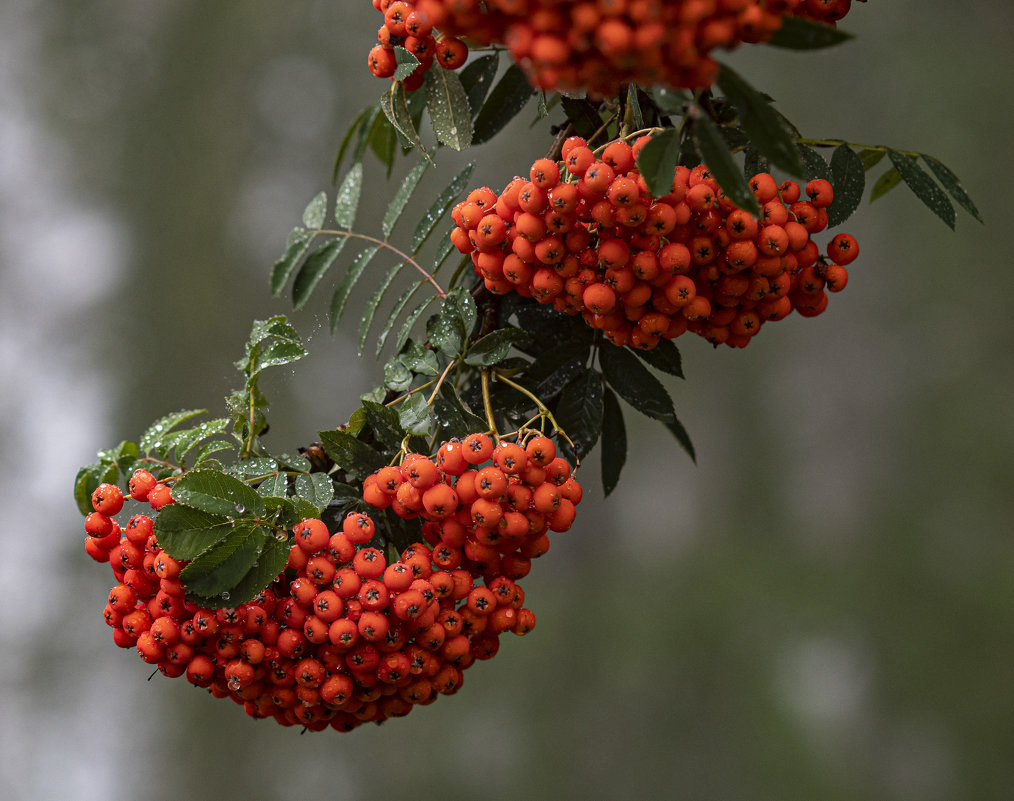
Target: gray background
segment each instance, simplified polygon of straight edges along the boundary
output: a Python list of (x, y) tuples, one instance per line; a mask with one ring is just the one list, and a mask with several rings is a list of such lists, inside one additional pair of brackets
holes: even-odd
[[(385, 88), (364, 69), (379, 17), (367, 1), (53, 2), (8, 0), (0, 6), (0, 503), (5, 519), (0, 577), (0, 782), (8, 799), (67, 799), (488, 798), (864, 799), (1009, 799), (1014, 779), (1014, 608), (1011, 470), (1012, 315), (1010, 102), (1014, 6), (997, 0), (967, 4), (905, 0), (856, 6), (844, 26), (859, 38), (838, 50), (803, 56), (760, 47), (727, 56), (807, 134), (923, 150), (942, 159), (960, 175), (987, 219), (985, 228), (960, 211), (954, 234), (901, 188), (846, 223), (863, 248), (849, 285), (820, 318), (770, 325), (746, 351), (714, 350), (697, 337), (680, 339), (688, 380), (671, 382), (677, 408), (699, 451), (697, 466), (636, 412), (628, 413), (630, 456), (619, 490), (603, 503), (593, 456), (580, 517), (523, 582), (539, 626), (525, 639), (507, 638), (498, 657), (467, 672), (461, 693), (381, 727), (307, 735), (247, 716), (177, 680), (147, 679), (150, 667), (114, 645), (100, 614), (112, 575), (86, 557), (70, 489), (76, 468), (162, 414), (183, 407), (219, 408), (252, 318), (292, 310), (267, 292), (267, 273), (306, 200), (328, 186), (333, 156), (350, 119)], [(265, 383), (275, 406), (271, 444), (288, 450), (346, 419), (358, 394), (379, 382), (376, 363), (355, 358), (355, 315), (333, 340), (326, 331), (324, 294), (294, 319), (313, 356)], [(466, 156), (479, 161), (472, 183), (498, 187), (547, 149), (545, 125), (529, 129), (533, 105), (508, 133)], [(371, 166), (362, 220), (381, 212), (393, 188)], [(442, 161), (445, 176), (466, 159)], [(430, 175), (431, 195), (447, 179)]]

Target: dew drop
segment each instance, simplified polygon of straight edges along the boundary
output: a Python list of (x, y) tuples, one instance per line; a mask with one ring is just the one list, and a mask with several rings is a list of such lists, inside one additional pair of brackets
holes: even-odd
[(229, 591), (221, 592), (221, 596), (222, 600), (228, 601), (231, 597)]
[(244, 513), (246, 510), (244, 505), (242, 504), (236, 504), (234, 508), (237, 513), (240, 514)]

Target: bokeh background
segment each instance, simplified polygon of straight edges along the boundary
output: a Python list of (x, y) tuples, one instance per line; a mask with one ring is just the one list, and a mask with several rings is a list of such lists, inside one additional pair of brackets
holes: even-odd
[[(1010, 798), (1014, 784), (1014, 532), (1011, 218), (1013, 6), (1005, 1), (895, 0), (856, 6), (845, 25), (858, 39), (836, 50), (804, 56), (762, 47), (728, 56), (806, 133), (927, 151), (955, 169), (983, 211), (985, 227), (960, 211), (954, 234), (902, 188), (860, 211), (846, 226), (862, 242), (849, 287), (820, 318), (771, 325), (747, 351), (715, 350), (698, 338), (680, 340), (687, 380), (671, 382), (678, 412), (698, 447), (697, 466), (644, 418), (628, 412), (630, 458), (618, 490), (604, 503), (593, 456), (580, 517), (523, 582), (539, 626), (525, 639), (507, 638), (497, 658), (468, 671), (462, 692), (381, 727), (301, 736), (160, 675), (114, 644), (100, 614), (111, 575), (86, 557), (70, 484), (78, 467), (170, 410), (219, 406), (238, 378), (231, 368), (254, 318), (292, 310), (267, 292), (268, 270), (307, 199), (328, 186), (333, 158), (348, 122), (385, 88), (364, 69), (379, 17), (366, 0), (151, 2), (4, 0), (0, 10), (0, 498), (5, 521), (0, 566), (0, 785), (5, 799), (271, 799), (292, 797), (494, 799), (547, 798), (802, 799), (884, 801)], [(379, 382), (379, 366), (355, 357), (355, 319), (330, 338), (322, 301), (292, 316), (313, 356), (266, 382), (275, 406), (271, 444), (288, 451), (347, 418), (359, 394)], [(497, 187), (545, 151), (549, 138), (532, 105), (508, 132), (466, 156), (478, 161), (472, 182)], [(393, 187), (372, 167), (362, 219), (383, 209)], [(444, 176), (465, 161), (444, 153)]]

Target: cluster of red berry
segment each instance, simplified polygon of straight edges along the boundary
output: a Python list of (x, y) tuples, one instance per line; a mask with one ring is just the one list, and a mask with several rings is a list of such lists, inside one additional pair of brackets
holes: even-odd
[(394, 48), (398, 46), (405, 48), (419, 60), (420, 64), (403, 82), (406, 91), (414, 91), (422, 85), (426, 72), (436, 59), (446, 69), (457, 69), (465, 63), (468, 53), (468, 46), (455, 36), (434, 35), (434, 26), (429, 20), (416, 12), (416, 0), (372, 0), (373, 6), (384, 14), (384, 23), (378, 31), (379, 44), (372, 48), (368, 57), (368, 68), (374, 76), (388, 78), (394, 76), (397, 66)]
[(620, 0), (415, 0), (417, 17), (447, 33), (485, 44), (503, 43), (537, 88), (569, 91), (584, 89), (597, 96), (613, 96), (624, 83), (648, 85), (659, 83), (683, 87), (707, 87), (717, 78), (718, 65), (708, 54), (715, 48), (733, 49), (742, 42), (755, 43), (767, 41), (780, 29), (784, 15), (804, 16), (831, 23), (847, 15), (852, 0)]
[(649, 137), (638, 138), (633, 147), (621, 140), (608, 144), (598, 158), (581, 137), (570, 137), (562, 147), (563, 163), (541, 158), (532, 165), (528, 179), (517, 177), (498, 195), (486, 186), (472, 192), (452, 210), (452, 241), (461, 253), (471, 253), (474, 269), (490, 291), (499, 295), (514, 291), (572, 315), (581, 314), (591, 327), (602, 330), (612, 343), (647, 349), (690, 330), (717, 344), (744, 347), (767, 321), (781, 320), (794, 310), (807, 317), (821, 313), (827, 306), (827, 292), (843, 290), (849, 276), (844, 267), (858, 256), (858, 243), (850, 234), (838, 234), (828, 243), (825, 260), (810, 235), (825, 230), (833, 192), (830, 182), (819, 178), (805, 184), (806, 200), (794, 180), (779, 184), (767, 173), (756, 174), (749, 183), (763, 211), (760, 220), (731, 203), (705, 167), (677, 167), (669, 194), (654, 198), (634, 161)]
[[(97, 561), (110, 563), (116, 580), (103, 613), (118, 646), (132, 648), (165, 676), (180, 677), (244, 706), (248, 715), (315, 730), (351, 730), (363, 723), (406, 715), (418, 704), (427, 704), (460, 688), (466, 667), (497, 654), (501, 633), (527, 634), (536, 622), (516, 581), (528, 573), (531, 560), (549, 549), (548, 532), (569, 529), (582, 491), (550, 439), (536, 436), (523, 447), (476, 434), (443, 444), (436, 460), (410, 454), (399, 467), (382, 468), (365, 481), (363, 499), (374, 508), (390, 508), (401, 517), (422, 517), (423, 542), (415, 542), (389, 563), (383, 547), (370, 547), (376, 526), (367, 514), (351, 512), (335, 534), (319, 519), (305, 519), (296, 526), (286, 570), (253, 599), (234, 608), (206, 609), (189, 600), (179, 574), (186, 564), (172, 558), (159, 547), (150, 516), (133, 515), (122, 532), (114, 517), (123, 509), (124, 495), (117, 486), (102, 483), (91, 496), (94, 512), (86, 517), (86, 550)], [(129, 483), (130, 496), (157, 509), (173, 500), (146, 470), (137, 470)]]

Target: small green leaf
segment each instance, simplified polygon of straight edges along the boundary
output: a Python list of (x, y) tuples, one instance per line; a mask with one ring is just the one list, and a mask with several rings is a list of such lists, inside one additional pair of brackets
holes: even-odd
[(172, 504), (163, 508), (155, 519), (154, 530), (160, 546), (176, 560), (190, 560), (212, 547), (226, 537), (234, 528), (233, 522), (223, 515), (213, 514), (178, 504)]
[(885, 171), (875, 183), (871, 191), (870, 198), (871, 203), (886, 194), (892, 189), (899, 185), (902, 181), (901, 173), (892, 166), (889, 170)]
[(427, 106), (434, 131), (439, 142), (458, 151), (464, 150), (471, 144), (472, 132), (472, 120), (468, 97), (457, 73), (435, 64), (426, 72), (425, 86)]
[(792, 133), (784, 124), (782, 118), (772, 107), (767, 98), (755, 89), (739, 75), (726, 65), (721, 65), (718, 83), (728, 99), (739, 113), (740, 122), (752, 145), (774, 164), (790, 174), (800, 178), (806, 171), (798, 151)]
[(379, 358), (389, 335), (404, 309), (408, 304), (415, 293), (427, 283), (426, 279), (421, 279), (405, 289), (395, 302), (392, 307), (388, 316), (378, 335), (375, 356)]
[(247, 573), (232, 589), (228, 601), (222, 599), (221, 604), (227, 604), (232, 608), (248, 602), (270, 585), (274, 578), (280, 575), (285, 569), (289, 554), (289, 545), (287, 541), (279, 541), (273, 536), (268, 536), (258, 555), (256, 560)]
[(222, 440), (211, 440), (200, 447), (194, 456), (192, 462), (194, 468), (201, 466), (207, 462), (211, 454), (233, 448), (234, 444), (230, 442)]
[(955, 211), (947, 196), (912, 157), (894, 150), (889, 150), (888, 155), (892, 163), (901, 175), (905, 182), (919, 199), (951, 228), (955, 227)]
[(589, 140), (601, 127), (603, 121), (596, 104), (584, 98), (578, 99), (562, 96), (561, 105), (567, 117), (568, 121), (572, 124), (575, 134)]
[(427, 404), (425, 394), (417, 391), (398, 406), (399, 423), (406, 432), (413, 435), (428, 437), (432, 434), (433, 425), (430, 415), (430, 408)]
[(825, 24), (798, 17), (784, 16), (782, 22), (781, 27), (767, 43), (772, 46), (797, 50), (810, 50), (824, 48), (839, 44), (853, 38), (851, 34)]
[(418, 148), (426, 160), (432, 162), (431, 158), (423, 146), (414, 121), (408, 108), (403, 85), (396, 82), (389, 91), (384, 93), (380, 99), (380, 106), (384, 113), (409, 147)]
[(407, 390), (413, 382), (413, 375), (411, 371), (400, 362), (395, 355), (385, 364), (384, 371), (384, 387), (396, 392), (403, 392)]
[(177, 503), (209, 513), (234, 517), (245, 515), (261, 515), (264, 511), (263, 502), (254, 490), (243, 482), (227, 474), (212, 470), (203, 469), (187, 472), (173, 486), (171, 495)]
[(381, 163), (387, 167), (387, 178), (390, 176), (398, 152), (400, 138), (398, 133), (384, 114), (377, 114), (368, 134), (367, 142), (370, 149)]
[(468, 290), (459, 287), (448, 293), (443, 299), (442, 308), (450, 314), (456, 313), (461, 321), (465, 331), (466, 336), (471, 334), (478, 319), (478, 311), (474, 300)]
[(246, 354), (250, 354), (258, 344), (269, 338), (274, 338), (297, 343), (301, 341), (298, 333), (284, 315), (276, 315), (264, 320), (255, 320), (252, 325), (251, 332), (246, 347)]
[(860, 151), (859, 156), (865, 170), (867, 171), (878, 164), (882, 160), (885, 155), (885, 151), (881, 150), (864, 149)]
[(515, 64), (508, 69), (492, 91), (479, 112), (475, 121), (472, 144), (477, 145), (487, 142), (492, 138), (523, 109), (535, 92), (521, 68)]
[(400, 351), (409, 337), (414, 326), (431, 303), (440, 296), (435, 294), (429, 296), (412, 309), (406, 316), (404, 320), (394, 347), (396, 351)]
[(728, 198), (740, 208), (760, 217), (760, 207), (746, 179), (734, 160), (723, 138), (715, 125), (702, 111), (694, 120), (694, 138), (702, 158)]
[(462, 350), (466, 336), (466, 332), (459, 316), (456, 311), (445, 307), (441, 312), (433, 316), (428, 320), (426, 328), (427, 339), (431, 345), (450, 358), (456, 357)]
[(691, 100), (689, 96), (685, 91), (668, 87), (658, 86), (652, 88), (651, 95), (660, 112), (669, 115), (674, 114), (682, 116)]
[[(196, 427), (180, 433), (183, 435), (177, 439), (175, 447), (175, 458), (177, 462), (182, 461), (189, 451), (202, 441), (226, 430), (230, 422), (229, 418), (217, 418), (203, 423)], [(229, 447), (229, 443), (223, 443), (223, 447)]]
[(366, 129), (368, 122), (364, 122), (368, 116), (375, 116), (379, 113), (379, 109), (375, 105), (364, 108), (351, 124), (344, 136), (341, 143), (334, 162), (332, 176), (332, 183), (336, 184), (338, 175), (345, 155), (353, 137), (357, 134), (361, 138)]
[(361, 480), (376, 470), (385, 465), (387, 461), (381, 453), (369, 445), (357, 439), (344, 431), (334, 430), (318, 432), (320, 439), (328, 456), (353, 480)]
[(91, 496), (101, 483), (116, 483), (120, 474), (115, 464), (108, 464), (97, 463), (80, 469), (75, 480), (75, 500), (81, 513), (86, 516), (93, 511)]
[(748, 181), (756, 175), (760, 173), (770, 173), (771, 169), (768, 160), (756, 148), (748, 147), (744, 152), (744, 175)]
[(326, 216), (327, 206), (327, 193), (322, 191), (311, 200), (304, 210), (302, 217), (303, 225), (309, 229), (320, 229), (324, 222)]
[(461, 71), (461, 82), (467, 96), (472, 120), (476, 117), (489, 90), (496, 74), (499, 61), (499, 50), (470, 61)]
[[(393, 127), (382, 112), (379, 103), (368, 109), (369, 113), (364, 120), (351, 159), (354, 164), (362, 162), (368, 146), (376, 152), (381, 138), (386, 138), (393, 131)], [(333, 183), (337, 185), (337, 169), (333, 178)], [(395, 131), (394, 136), (396, 140), (400, 137)]]
[(679, 132), (675, 129), (666, 129), (652, 137), (639, 153), (637, 159), (637, 165), (653, 195), (662, 196), (672, 193), (672, 186), (680, 155), (681, 146)]
[(672, 401), (664, 386), (629, 350), (604, 343), (599, 350), (599, 359), (605, 379), (620, 396), (635, 409), (645, 415), (664, 422), (671, 422), (676, 419)]
[(661, 339), (655, 348), (647, 350), (638, 350), (634, 351), (638, 357), (656, 369), (674, 376), (681, 378), (685, 377), (682, 371), (681, 355), (676, 345), (670, 340)]
[(628, 85), (626, 101), (630, 117), (636, 131), (644, 128), (645, 124), (638, 95), (638, 90), (636, 85), (632, 83)]
[(283, 473), (279, 473), (268, 477), (261, 482), (257, 489), (258, 494), (264, 497), (286, 497), (288, 488), (288, 477)]
[(265, 528), (249, 525), (237, 527), (222, 541), (198, 556), (180, 572), (180, 579), (191, 593), (209, 598), (229, 592), (229, 597), (222, 599), (231, 603), (231, 591), (252, 568), (270, 535)]
[(330, 240), (310, 254), (303, 264), (296, 276), (292, 290), (292, 300), (294, 308), (298, 309), (303, 307), (318, 284), (348, 242), (347, 236)]
[(431, 407), (439, 439), (448, 440), (454, 437), (463, 438), (472, 432), (485, 431), (489, 425), (481, 418), (473, 414), (462, 402), (455, 390), (449, 383), (445, 382), (441, 387)]
[(394, 46), (394, 52), (397, 66), (392, 77), (395, 82), (399, 82), (403, 81), (413, 73), (420, 64), (419, 59), (413, 54), (405, 48), (400, 46)]
[(844, 143), (834, 151), (831, 161), (832, 180), (834, 199), (828, 210), (828, 227), (835, 227), (849, 218), (861, 203), (865, 187), (865, 171), (861, 158)]
[(379, 443), (394, 451), (398, 450), (406, 434), (400, 424), (397, 411), (378, 402), (368, 401), (363, 401), (363, 407), (368, 424), (372, 430), (375, 438)]
[(361, 356), (369, 330), (381, 302), (394, 280), (404, 267), (405, 263), (401, 262), (390, 269), (383, 279), (366, 305), (359, 329), (357, 355)]
[(279, 341), (271, 344), (258, 354), (254, 368), (250, 373), (251, 378), (267, 368), (292, 363), (305, 357), (309, 353), (301, 344), (288, 341)]
[(334, 489), (333, 482), (327, 474), (320, 473), (297, 475), (295, 482), (295, 488), (296, 494), (318, 509), (318, 514), (322, 512), (334, 496)]
[(342, 316), (349, 297), (356, 283), (362, 275), (368, 265), (379, 250), (379, 246), (372, 246), (359, 253), (353, 261), (335, 292), (332, 298), (329, 315), (330, 330), (333, 335)]
[(316, 232), (300, 228), (295, 228), (290, 233), (285, 251), (278, 261), (273, 265), (271, 281), (271, 294), (276, 297), (282, 292), (292, 273), (301, 261), (307, 250), (312, 239), (316, 236)]
[(338, 192), (335, 205), (335, 219), (338, 226), (349, 230), (353, 227), (361, 194), (363, 175), (362, 162), (356, 162), (346, 175)]
[(934, 157), (922, 153), (921, 158), (928, 164), (936, 177), (951, 196), (970, 214), (981, 223), (985, 223), (973, 201), (961, 185), (956, 175), (945, 165)]
[(604, 496), (608, 496), (616, 487), (627, 456), (627, 442), (622, 410), (614, 392), (610, 389), (606, 389), (603, 399), (602, 443), (601, 466)]
[(421, 159), (404, 179), (389, 205), (382, 222), (382, 230), (385, 240), (389, 238), (395, 226), (427, 168), (429, 163)]
[(468, 348), (464, 360), (466, 364), (485, 367), (492, 366), (503, 360), (507, 355), (514, 344), (528, 339), (529, 335), (520, 329), (509, 327), (495, 330), (478, 340)]
[(413, 340), (404, 349), (398, 357), (402, 364), (415, 374), (434, 377), (440, 374), (440, 368), (436, 353)]
[(833, 177), (829, 166), (826, 160), (814, 149), (806, 145), (800, 144), (797, 146), (806, 167), (805, 176), (805, 180), (821, 179), (832, 181)]
[(601, 434), (604, 410), (602, 377), (595, 370), (587, 370), (574, 379), (564, 388), (555, 412), (556, 419), (573, 442), (579, 456), (585, 456), (594, 446)]
[(412, 252), (414, 256), (418, 252), (445, 213), (449, 210), (455, 200), (465, 187), (474, 167), (474, 163), (469, 163), (462, 171), (458, 173), (442, 191), (417, 224), (412, 238)]
[(275, 472), (278, 468), (278, 463), (275, 459), (268, 457), (254, 457), (256, 458), (241, 459), (228, 471), (237, 477), (242, 478), (253, 477)]
[(696, 463), (696, 456), (694, 447), (686, 430), (678, 419), (674, 418), (672, 422), (665, 422), (664, 424), (680, 445), (690, 457), (692, 461)]
[(142, 435), (139, 442), (139, 449), (141, 453), (150, 454), (157, 446), (159, 441), (163, 439), (170, 431), (185, 421), (206, 413), (206, 408), (196, 410), (184, 410), (162, 417), (150, 426)]

